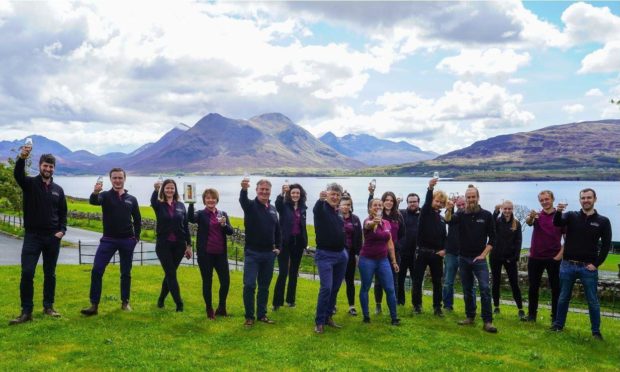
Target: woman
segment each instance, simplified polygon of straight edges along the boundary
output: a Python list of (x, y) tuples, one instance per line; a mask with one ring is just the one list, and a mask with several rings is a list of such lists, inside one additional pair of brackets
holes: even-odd
[(375, 275), (381, 283), (387, 294), (387, 301), (392, 321), (392, 325), (400, 325), (400, 321), (397, 316), (396, 307), (396, 301), (392, 270), (398, 273), (399, 269), (396, 259), (395, 251), (391, 233), (391, 226), (389, 222), (381, 218), (380, 213), (383, 207), (383, 202), (379, 199), (372, 199), (369, 204), (369, 216), (364, 222), (364, 242), (360, 253), (359, 264), (362, 285), (359, 296), (363, 314), (363, 320), (366, 324), (370, 322), (368, 303), (368, 293), (372, 283), (373, 275)]
[(354, 281), (357, 262), (362, 244), (362, 225), (358, 216), (353, 213), (353, 204), (350, 196), (345, 190), (340, 202), (339, 209), (344, 221), (345, 241), (345, 245), (349, 256), (345, 274), (346, 290), (349, 305), (349, 309), (348, 313), (353, 316), (357, 316), (357, 312), (355, 308), (355, 285)]
[(162, 309), (165, 303), (165, 299), (170, 291), (175, 303), (177, 312), (183, 312), (183, 302), (181, 298), (177, 275), (177, 269), (184, 255), (188, 259), (192, 257), (191, 241), (186, 210), (184, 204), (180, 202), (176, 184), (171, 178), (161, 182), (155, 182), (151, 200), (151, 205), (155, 212), (157, 222), (156, 235), (156, 252), (165, 274), (157, 306)]
[(308, 241), (306, 227), (306, 193), (302, 186), (298, 184), (293, 184), (289, 186), (285, 184), (282, 188), (282, 194), (277, 197), (275, 205), (279, 215), (279, 220), (282, 239), (282, 250), (277, 257), (278, 260), (279, 272), (274, 291), (273, 304), (273, 310), (275, 311), (284, 304), (284, 295), (287, 277), (288, 277), (288, 285), (286, 293), (286, 304), (290, 307), (295, 307), (296, 291), (298, 273), (302, 257)]
[[(227, 240), (226, 235), (233, 235), (233, 230), (226, 212), (220, 211), (216, 208), (219, 201), (219, 194), (217, 190), (209, 188), (203, 192), (202, 197), (205, 209), (194, 213), (194, 204), (190, 202), (189, 211), (189, 221), (198, 225), (196, 241), (196, 252), (203, 283), (202, 288), (208, 319), (215, 320), (215, 315), (227, 316), (226, 303), (230, 282), (227, 248)], [(212, 303), (212, 281), (214, 268), (217, 273), (220, 284), (218, 307), (214, 313)]]
[[(382, 219), (389, 222), (392, 241), (395, 247), (395, 255), (397, 263), (400, 265), (400, 253), (396, 247), (400, 247), (398, 243), (405, 235), (405, 225), (404, 220), (398, 208), (397, 198), (393, 192), (388, 191), (382, 195), (381, 200), (383, 202)], [(375, 280), (374, 292), (376, 303), (376, 313), (379, 314), (382, 310), (381, 306), (383, 297), (383, 289), (379, 281)], [(392, 272), (395, 290), (397, 289), (398, 281), (398, 275), (392, 268)]]
[(510, 201), (504, 201), (502, 205), (497, 205), (493, 215), (496, 222), (496, 243), (490, 254), (490, 262), (492, 278), (492, 295), (495, 309), (494, 313), (499, 315), (501, 276), (502, 265), (505, 268), (512, 291), (513, 297), (517, 306), (519, 318), (524, 319), (525, 315), (523, 309), (521, 292), (518, 283), (518, 263), (520, 255), (522, 242), (522, 231), (520, 222), (513, 216), (513, 203)]

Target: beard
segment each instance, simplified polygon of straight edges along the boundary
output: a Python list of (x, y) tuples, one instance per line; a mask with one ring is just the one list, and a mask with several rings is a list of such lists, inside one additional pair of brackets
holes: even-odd
[(481, 209), (479, 205), (480, 204), (471, 204), (473, 205), (467, 204), (465, 208), (465, 212), (468, 213), (476, 213), (480, 211)]

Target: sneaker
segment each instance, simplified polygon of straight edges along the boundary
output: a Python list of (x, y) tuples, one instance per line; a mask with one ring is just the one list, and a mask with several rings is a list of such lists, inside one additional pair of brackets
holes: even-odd
[(593, 338), (598, 340), (603, 341), (603, 337), (601, 333), (599, 332), (593, 332), (592, 335)]
[(324, 326), (320, 324), (318, 325), (316, 325), (314, 329), (314, 332), (318, 334), (323, 334), (324, 332)]
[(207, 318), (211, 320), (215, 320), (216, 319), (215, 314), (213, 310), (214, 309), (207, 309)]
[(371, 322), (370, 317), (366, 316), (364, 316), (363, 319), (363, 323), (369, 323)]
[(467, 318), (463, 320), (457, 322), (458, 325), (473, 325), (475, 323), (474, 318)]
[(97, 315), (98, 313), (98, 305), (93, 304), (88, 308), (83, 309), (79, 312), (84, 315), (89, 316)]
[(443, 317), (444, 315), (440, 307), (438, 307), (434, 309), (434, 315), (439, 317)]
[(521, 318), (521, 321), (530, 322), (536, 322), (536, 316), (528, 315)]
[(334, 308), (332, 311), (332, 315), (335, 315), (337, 311), (337, 309), (335, 305)]
[(497, 333), (497, 328), (493, 326), (494, 325), (490, 322), (485, 322), (483, 326), (483, 330), (489, 333)]
[(13, 325), (22, 324), (27, 322), (32, 321), (32, 314), (30, 313), (21, 313), (20, 316), (16, 317), (16, 318), (9, 321), (9, 325)]
[(549, 329), (549, 331), (556, 332), (562, 332), (563, 330), (563, 328), (557, 325), (553, 324)]
[(124, 311), (130, 312), (132, 311), (132, 307), (130, 306), (129, 302), (123, 302), (121, 306), (121, 309)]
[(244, 323), (244, 326), (247, 327), (252, 327), (254, 324), (254, 320), (252, 319), (246, 319)]
[(357, 316), (358, 314), (355, 308), (353, 307), (351, 307), (348, 312), (349, 314), (349, 315), (353, 316)]
[(61, 314), (59, 313), (54, 309), (50, 307), (51, 308), (44, 308), (43, 313), (45, 315), (57, 318), (61, 317)]
[(520, 320), (524, 320), (526, 318), (525, 313), (522, 309), (519, 309), (518, 312), (518, 316)]
[(494, 312), (494, 314), (500, 314), (500, 309), (499, 307), (495, 307)]
[(266, 316), (263, 316), (263, 317), (259, 319), (259, 321), (267, 324), (275, 324), (275, 321), (270, 319)]
[(288, 303), (287, 301), (286, 306), (290, 308), (295, 308), (296, 306), (296, 304), (294, 303)]
[(414, 314), (421, 314), (422, 312), (422, 310), (420, 306), (414, 306), (413, 311)]
[(401, 322), (399, 318), (394, 318), (396, 319), (392, 319), (391, 324), (391, 325), (396, 326), (400, 326), (401, 324)]
[(375, 314), (377, 314), (377, 315), (382, 313), (382, 305), (380, 304), (376, 304)]
[(334, 322), (334, 321), (331, 317), (327, 319), (327, 323), (326, 324), (331, 327), (339, 329), (343, 327), (342, 326)]

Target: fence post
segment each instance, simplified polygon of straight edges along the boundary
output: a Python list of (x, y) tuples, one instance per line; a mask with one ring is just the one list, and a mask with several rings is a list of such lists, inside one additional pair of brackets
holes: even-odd
[(78, 240), (78, 244), (79, 260), (79, 265), (83, 264), (82, 263), (82, 259), (81, 240)]
[(140, 241), (140, 266), (143, 266), (143, 243), (144, 242)]

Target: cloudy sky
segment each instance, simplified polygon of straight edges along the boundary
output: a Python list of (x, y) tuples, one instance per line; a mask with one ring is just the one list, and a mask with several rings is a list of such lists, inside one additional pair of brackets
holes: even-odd
[(173, 1), (24, 2), (0, 1), (0, 140), (22, 138), (34, 132), (59, 141), (73, 150), (84, 149), (100, 154), (110, 151), (130, 151), (147, 142), (153, 142), (179, 122), (191, 125), (212, 111), (233, 118), (248, 118), (266, 112), (281, 112), (318, 137), (329, 130), (337, 134), (364, 133), (395, 140), (406, 140), (426, 150), (444, 153), (499, 134), (526, 131), (554, 124), (620, 117), (620, 110), (609, 103), (610, 98), (620, 98), (620, 3), (608, 2), (407, 2), (191, 2)]

